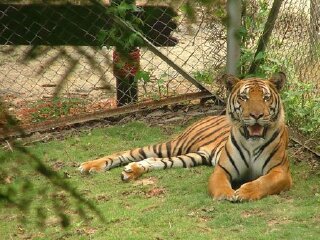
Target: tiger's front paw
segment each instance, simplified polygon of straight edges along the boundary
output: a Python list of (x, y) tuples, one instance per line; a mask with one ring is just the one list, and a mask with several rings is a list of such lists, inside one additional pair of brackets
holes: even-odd
[(234, 196), (235, 192), (232, 188), (220, 188), (222, 187), (215, 189), (214, 191), (210, 192), (210, 195), (216, 200), (225, 200), (232, 201)]
[(94, 160), (85, 162), (80, 165), (79, 169), (81, 173), (87, 173), (100, 172), (106, 170), (106, 162), (105, 160), (101, 160), (97, 159), (99, 160)]
[(121, 174), (121, 178), (123, 181), (127, 181), (134, 180), (140, 177), (145, 171), (145, 169), (141, 164), (134, 162), (135, 163), (131, 163), (125, 166), (124, 169)]
[(237, 201), (249, 201), (261, 199), (263, 196), (261, 193), (260, 188), (258, 182), (250, 182), (244, 184), (238, 189), (235, 191), (234, 200)]

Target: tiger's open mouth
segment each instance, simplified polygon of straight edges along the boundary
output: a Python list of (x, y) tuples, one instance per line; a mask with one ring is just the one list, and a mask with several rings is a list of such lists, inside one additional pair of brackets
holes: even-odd
[(256, 123), (256, 124), (249, 126), (247, 126), (243, 129), (245, 129), (245, 134), (248, 140), (250, 138), (254, 139), (263, 138), (265, 137), (266, 130), (266, 127), (259, 125), (261, 124)]

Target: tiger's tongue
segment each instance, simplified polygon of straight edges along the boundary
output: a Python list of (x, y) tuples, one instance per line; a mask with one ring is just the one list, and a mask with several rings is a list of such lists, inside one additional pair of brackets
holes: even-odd
[(248, 131), (250, 136), (262, 136), (263, 134), (264, 127), (260, 126), (262, 125), (256, 124), (255, 125), (249, 126), (248, 127)]

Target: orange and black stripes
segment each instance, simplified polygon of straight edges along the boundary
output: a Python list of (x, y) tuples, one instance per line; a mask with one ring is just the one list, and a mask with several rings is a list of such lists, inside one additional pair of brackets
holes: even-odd
[[(227, 87), (231, 87), (226, 108), (226, 116), (213, 116), (207, 117), (192, 125), (176, 138), (167, 142), (129, 150), (119, 155), (115, 155), (84, 163), (80, 168), (85, 171), (106, 169), (107, 170), (120, 165), (126, 165), (122, 174), (122, 179), (126, 181), (137, 178), (146, 172), (158, 169), (166, 169), (180, 167), (187, 168), (202, 165), (217, 165), (210, 179), (216, 181), (209, 184), (209, 192), (215, 197), (230, 197), (230, 193), (235, 192), (237, 199), (255, 199), (264, 195), (248, 196), (243, 192), (231, 190), (232, 183), (252, 181), (267, 175), (265, 184), (276, 184), (277, 179), (282, 179), (284, 185), (269, 187), (270, 194), (275, 193), (282, 189), (289, 189), (291, 181), (288, 158), (286, 151), (288, 141), (287, 130), (284, 123), (283, 109), (279, 93), (279, 86), (283, 86), (283, 82), (276, 82), (285, 75), (281, 74), (276, 78), (268, 80), (253, 78), (245, 80), (229, 77)], [(287, 174), (282, 178), (276, 175), (280, 173)], [(223, 186), (227, 190), (223, 196)], [(250, 192), (260, 191), (258, 188)]]
[(240, 155), (241, 160), (245, 163), (246, 167), (249, 168), (249, 165), (247, 161), (245, 156), (244, 155), (243, 151), (236, 140), (234, 136), (233, 130), (232, 132), (231, 130), (230, 137), (231, 141), (234, 147), (238, 152)]
[[(215, 155), (217, 150), (221, 150), (221, 147), (227, 139), (230, 130), (230, 126), (225, 116), (215, 116), (211, 117), (208, 117), (190, 127), (183, 133), (174, 140), (165, 143), (148, 146), (131, 150), (111, 160), (107, 164), (107, 169), (132, 162), (138, 162), (150, 158), (156, 158), (163, 163), (163, 169), (174, 167), (173, 158), (174, 156), (175, 161), (180, 161), (183, 167), (189, 167), (204, 164), (212, 164), (209, 158), (211, 158)], [(215, 147), (208, 151), (208, 154), (202, 154), (200, 149), (210, 145), (215, 143)], [(195, 159), (191, 153), (198, 154)]]

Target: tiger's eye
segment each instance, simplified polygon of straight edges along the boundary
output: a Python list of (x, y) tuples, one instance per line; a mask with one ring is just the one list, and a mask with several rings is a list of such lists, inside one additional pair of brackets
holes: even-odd
[(246, 95), (242, 94), (240, 94), (239, 97), (239, 99), (243, 101), (247, 101), (248, 99), (248, 97)]
[(271, 95), (266, 95), (263, 97), (264, 101), (269, 101), (271, 99)]

